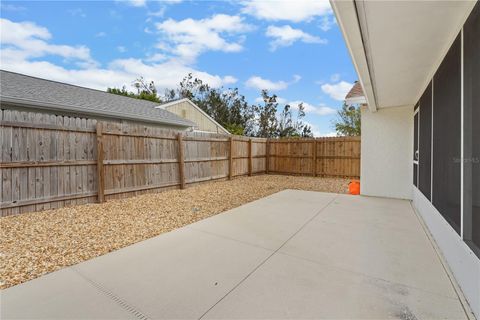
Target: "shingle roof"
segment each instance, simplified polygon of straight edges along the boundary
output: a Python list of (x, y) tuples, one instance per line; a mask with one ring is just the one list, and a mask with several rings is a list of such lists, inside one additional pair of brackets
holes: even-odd
[(359, 81), (355, 81), (354, 85), (347, 94), (345, 98), (346, 99), (357, 97), (364, 97), (364, 94), (361, 85)]
[(38, 108), (61, 111), (72, 112), (80, 114), (99, 116), (113, 118), (155, 123), (182, 126), (187, 127), (195, 125), (191, 122), (163, 109), (154, 108), (160, 104), (154, 102), (113, 94), (97, 90), (39, 78), (29, 76), (3, 70), (0, 70), (0, 99), (5, 102)]

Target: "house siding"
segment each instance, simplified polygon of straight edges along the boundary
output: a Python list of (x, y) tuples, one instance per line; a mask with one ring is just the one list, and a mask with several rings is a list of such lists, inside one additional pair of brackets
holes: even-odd
[(196, 124), (195, 130), (222, 134), (226, 133), (223, 128), (207, 117), (203, 113), (198, 110), (187, 101), (184, 101), (165, 107), (166, 110), (186, 119), (192, 121)]

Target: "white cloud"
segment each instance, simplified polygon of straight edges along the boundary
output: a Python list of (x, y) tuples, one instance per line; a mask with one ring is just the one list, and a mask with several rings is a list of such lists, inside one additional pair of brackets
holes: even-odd
[(159, 10), (155, 11), (151, 11), (147, 13), (149, 16), (158, 17), (163, 17), (165, 13), (166, 8), (165, 7), (161, 7)]
[(334, 24), (336, 24), (336, 20), (335, 17), (327, 15), (326, 15), (322, 17), (320, 22), (319, 27), (321, 30), (326, 32), (327, 31), (331, 29)]
[(253, 76), (248, 79), (245, 84), (247, 87), (256, 89), (261, 90), (278, 91), (286, 89), (289, 85), (296, 83), (302, 78), (298, 75), (294, 75), (293, 80), (289, 82), (281, 81), (273, 81), (266, 79), (262, 78), (259, 76)]
[(103, 37), (107, 36), (107, 33), (102, 31), (97, 33), (96, 32), (95, 37)]
[(341, 81), (340, 80), (341, 75), (338, 73), (334, 73), (336, 74), (332, 74), (330, 78), (330, 81), (335, 82)]
[(18, 23), (5, 19), (0, 19), (0, 26), (1, 44), (5, 48), (1, 50), (7, 55), (13, 55), (18, 54), (25, 58), (42, 57), (46, 55), (53, 55), (60, 56), (66, 59), (75, 60), (78, 64), (87, 65), (95, 65), (96, 63), (91, 57), (89, 48), (82, 46), (72, 46), (51, 44), (46, 41), (53, 37), (48, 30), (31, 22), (22, 22)]
[(242, 3), (243, 5), (242, 12), (263, 20), (276, 21), (282, 20), (294, 22), (310, 21), (315, 17), (333, 13), (328, 0), (279, 0), (275, 1), (263, 0), (247, 0)]
[(127, 50), (127, 48), (123, 46), (117, 46), (117, 50), (121, 53), (125, 53)]
[(266, 37), (274, 38), (274, 40), (270, 42), (270, 47), (271, 51), (275, 51), (278, 47), (291, 46), (294, 42), (299, 41), (306, 43), (326, 44), (327, 40), (321, 38), (307, 33), (299, 29), (295, 29), (288, 25), (280, 27), (274, 26), (268, 26), (266, 33)]
[(223, 83), (226, 84), (233, 84), (237, 82), (238, 80), (238, 79), (232, 76), (231, 76), (228, 75), (223, 78)]
[(142, 7), (146, 6), (146, 0), (126, 0), (124, 1), (132, 6), (138, 7)]
[(160, 63), (148, 63), (140, 59), (120, 59), (112, 61), (107, 67), (101, 68), (70, 69), (45, 61), (32, 61), (12, 58), (11, 56), (5, 57), (2, 50), (0, 56), (2, 60), (0, 66), (3, 69), (48, 79), (59, 81), (102, 90), (112, 86), (119, 87), (125, 85), (129, 88), (132, 81), (142, 75), (148, 81), (153, 80), (160, 93), (167, 88), (176, 88), (178, 84), (188, 73), (192, 73), (196, 77), (200, 78), (213, 87), (220, 87), (225, 83), (222, 77), (197, 70), (193, 68), (171, 61)]
[(332, 98), (339, 101), (343, 101), (344, 100), (346, 95), (349, 91), (352, 88), (353, 84), (345, 81), (340, 81), (340, 82), (333, 84), (326, 83), (326, 84), (321, 85), (321, 87), (322, 91), (329, 95)]
[[(175, 88), (185, 75), (191, 73), (196, 77), (200, 78), (213, 87), (219, 87), (226, 83), (232, 83), (234, 77), (230, 76), (224, 77), (203, 72), (172, 59), (164, 58), (160, 55), (153, 54), (150, 59), (119, 59), (111, 61), (106, 67), (93, 62), (89, 49), (83, 46), (70, 46), (49, 44), (52, 37), (48, 29), (29, 22), (16, 23), (5, 19), (1, 19), (0, 56), (0, 68), (11, 71), (102, 90), (112, 86), (119, 87), (125, 85), (129, 87), (132, 81), (141, 75), (149, 81), (153, 79), (160, 93), (167, 88)], [(77, 61), (77, 67), (66, 67), (43, 59), (51, 56), (59, 56)]]
[[(303, 102), (304, 109), (305, 113), (314, 114), (322, 116), (331, 115), (336, 114), (337, 110), (333, 108), (320, 104), (319, 106), (315, 106), (305, 102)], [(301, 102), (302, 104), (302, 101), (292, 101), (288, 103), (293, 109), (298, 110), (298, 107)]]
[(252, 30), (252, 26), (243, 22), (243, 18), (239, 16), (234, 16), (223, 14), (217, 14), (209, 18), (197, 20), (189, 18), (180, 21), (169, 19), (155, 25), (163, 37), (163, 41), (156, 46), (169, 51), (186, 62), (193, 62), (202, 53), (209, 50), (215, 51), (232, 52), (237, 52), (243, 49), (242, 43), (244, 38), (238, 35)]
[(123, 17), (124, 16), (117, 11), (112, 9), (110, 11), (109, 9), (109, 14), (111, 18), (118, 20), (121, 20)]
[(0, 6), (1, 11), (23, 11), (27, 9), (25, 7), (12, 4), (7, 4), (1, 1)]
[(167, 60), (167, 56), (161, 53), (156, 53), (149, 56), (148, 56), (146, 60), (150, 62), (156, 62), (165, 61)]
[(272, 91), (285, 89), (288, 87), (288, 83), (284, 81), (279, 81), (275, 82), (267, 79), (264, 79), (258, 76), (252, 76), (252, 77), (248, 79), (245, 83), (247, 87), (254, 88), (260, 90), (274, 90)]
[(84, 18), (87, 16), (85, 12), (81, 8), (77, 8), (75, 9), (71, 9), (67, 11), (73, 16), (78, 16)]

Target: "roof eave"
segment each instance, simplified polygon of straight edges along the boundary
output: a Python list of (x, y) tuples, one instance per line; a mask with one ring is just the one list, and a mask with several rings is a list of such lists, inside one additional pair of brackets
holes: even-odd
[(95, 109), (78, 106), (71, 106), (38, 101), (0, 95), (0, 101), (2, 102), (25, 107), (34, 107), (38, 109), (63, 112), (70, 112), (103, 117), (136, 121), (182, 127), (187, 128), (192, 127), (196, 124), (188, 120), (182, 121), (155, 119), (144, 117), (139, 117), (132, 115), (111, 111), (106, 111)]
[(330, 2), (341, 30), (348, 49), (365, 95), (366, 102), (371, 112), (377, 112), (377, 103), (374, 92), (374, 85), (369, 68), (367, 55), (363, 41), (360, 25), (354, 0), (336, 1), (338, 0), (330, 0)]

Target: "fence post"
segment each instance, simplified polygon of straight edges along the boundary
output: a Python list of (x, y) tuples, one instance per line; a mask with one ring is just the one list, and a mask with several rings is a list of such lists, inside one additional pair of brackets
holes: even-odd
[(252, 152), (253, 154), (252, 145), (252, 140), (250, 137), (249, 142), (249, 150), (248, 167), (248, 175), (251, 176), (252, 176), (252, 165), (253, 167), (252, 160)]
[(98, 198), (98, 202), (101, 203), (105, 201), (104, 196), (105, 187), (104, 182), (104, 157), (103, 142), (103, 138), (102, 134), (103, 126), (102, 122), (98, 121), (96, 125), (96, 129), (97, 151), (97, 176)]
[(266, 161), (265, 170), (266, 174), (269, 174), (270, 151), (270, 147), (269, 143), (270, 139), (268, 138), (267, 137), (266, 144)]
[[(325, 159), (326, 161), (325, 154), (325, 146), (326, 142), (324, 137), (320, 138), (320, 153), (321, 161), (320, 172), (320, 176), (324, 177), (325, 167)], [(318, 157), (318, 152), (317, 154), (317, 159)]]
[(230, 181), (233, 177), (233, 145), (234, 141), (233, 136), (230, 136), (229, 141), (229, 174), (228, 178)]
[(185, 189), (185, 183), (184, 164), (184, 144), (183, 139), (181, 131), (177, 136), (178, 146), (178, 154), (179, 160), (178, 162), (179, 170), (180, 189)]
[(317, 142), (315, 138), (314, 137), (313, 144), (313, 176), (316, 177), (317, 175)]

